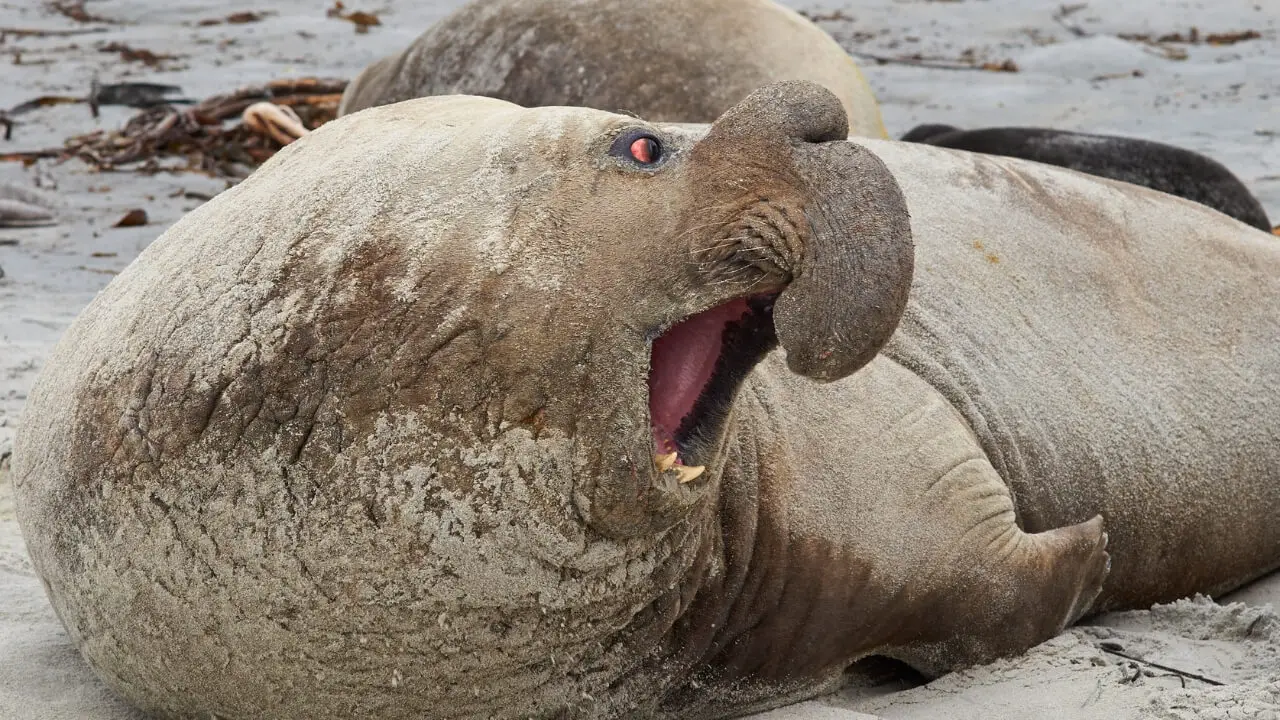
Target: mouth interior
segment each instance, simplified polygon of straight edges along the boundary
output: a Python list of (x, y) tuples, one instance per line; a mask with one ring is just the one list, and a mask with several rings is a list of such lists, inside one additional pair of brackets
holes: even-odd
[(672, 327), (653, 342), (648, 382), (650, 418), (655, 454), (678, 453), (676, 464), (688, 464), (704, 454), (715, 440), (737, 389), (750, 370), (777, 344), (772, 315), (777, 293), (742, 297), (689, 317)]

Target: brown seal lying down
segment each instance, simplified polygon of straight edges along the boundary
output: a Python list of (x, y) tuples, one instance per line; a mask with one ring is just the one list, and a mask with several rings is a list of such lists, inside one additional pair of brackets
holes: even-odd
[(712, 122), (755, 89), (778, 80), (808, 80), (824, 86), (839, 96), (854, 135), (887, 138), (874, 95), (852, 58), (824, 31), (794, 11), (770, 0), (472, 0), (426, 31), (407, 48), (366, 68), (345, 90), (340, 114), (430, 95), (462, 94), (495, 97), (528, 107), (562, 105), (590, 107), (639, 116), (651, 121)]
[(470, 96), (416, 100), (343, 117), (287, 147), (247, 180), (194, 211), (158, 239), (86, 309), (51, 356), (27, 404), (13, 455), (17, 511), (37, 571), (70, 635), (98, 674), (123, 697), (161, 718), (727, 718), (833, 690), (850, 663), (871, 653), (899, 658), (930, 674), (1029, 649), (1086, 613), (1225, 591), (1280, 565), (1280, 356), (1280, 249), (1272, 237), (1198, 205), (1155, 192), (1022, 161), (889, 141), (849, 141), (840, 101), (811, 83), (779, 83), (756, 92), (710, 126), (668, 125), (583, 108), (525, 108)]

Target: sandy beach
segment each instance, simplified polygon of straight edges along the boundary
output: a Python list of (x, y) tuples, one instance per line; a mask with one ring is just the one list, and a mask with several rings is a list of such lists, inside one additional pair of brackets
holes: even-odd
[[(1142, 137), (1196, 149), (1224, 163), (1255, 192), (1274, 222), (1280, 223), (1280, 0), (1133, 0), (1127, 3), (1062, 4), (1034, 0), (865, 0), (786, 3), (810, 15), (857, 57), (881, 101), (887, 128), (896, 137), (919, 123), (940, 122), (968, 128), (1004, 125), (1035, 125)], [(6, 461), (28, 392), (61, 333), (84, 306), (170, 224), (228, 186), (228, 180), (191, 173), (97, 172), (78, 160), (0, 163), (0, 182), (39, 190), (54, 204), (59, 223), (46, 228), (0, 229), (0, 628), (0, 720), (118, 720), (139, 717), (99, 684), (68, 640), (29, 564), (15, 517)], [(839, 694), (758, 716), (775, 720), (851, 720), (855, 718), (1203, 718), (1280, 719), (1280, 575), (1273, 575), (1218, 601), (1200, 597), (1141, 611), (1102, 615), (1020, 656), (920, 684), (894, 672), (875, 685), (852, 684)], [(375, 12), (382, 23), (357, 34), (355, 24), (327, 15), (323, 0), (249, 0), (229, 6), (180, 0), (92, 0), (82, 5), (92, 21), (75, 21), (38, 0), (0, 0), (0, 109), (46, 95), (84, 96), (95, 78), (100, 82), (146, 81), (177, 85), (195, 99), (286, 76), (352, 77), (369, 62), (406, 44), (461, 2), (457, 0), (352, 0), (347, 9)], [(118, 128), (137, 111), (107, 106), (95, 120), (85, 104), (58, 104), (22, 114), (0, 154), (58, 146), (72, 135)], [(154, 63), (125, 60), (112, 43), (158, 55)], [(146, 226), (112, 227), (132, 209), (146, 210)], [(225, 16), (246, 10), (264, 14), (254, 22), (228, 23)], [(15, 33), (12, 29), (81, 32), (61, 35)]]

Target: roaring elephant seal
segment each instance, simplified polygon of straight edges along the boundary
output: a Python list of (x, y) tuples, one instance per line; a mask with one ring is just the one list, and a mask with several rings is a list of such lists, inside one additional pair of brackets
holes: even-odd
[(775, 81), (808, 80), (824, 86), (841, 98), (853, 135), (887, 137), (873, 92), (851, 57), (825, 32), (794, 11), (770, 0), (473, 0), (426, 31), (405, 50), (370, 65), (348, 86), (339, 109), (341, 114), (424, 96), (452, 94), (482, 95), (507, 100), (523, 106), (562, 105), (590, 107), (639, 116), (651, 121), (711, 122), (758, 88)]
[(1241, 181), (1222, 164), (1204, 155), (1171, 145), (1135, 138), (1029, 127), (996, 127), (973, 130), (962, 130), (949, 125), (929, 124), (918, 126), (902, 136), (902, 140), (989, 154), (1023, 158), (1151, 188), (1203, 204), (1262, 230), (1270, 231), (1272, 227), (1262, 205)]
[(66, 628), (100, 676), (129, 700), (163, 718), (721, 718), (832, 690), (857, 657), (888, 654), (932, 674), (1030, 648), (1085, 613), (1229, 589), (1280, 564), (1280, 457), (1279, 250), (1270, 236), (1179, 198), (1022, 161), (889, 141), (850, 142), (839, 100), (812, 84), (783, 82), (754, 93), (710, 126), (665, 125), (578, 107), (525, 109), (494, 99), (450, 97), (410, 101), (341, 118), (287, 147), (242, 184), (194, 211), (157, 240), (85, 310), (48, 361), (25, 409), (13, 463), (17, 509), (34, 563)]

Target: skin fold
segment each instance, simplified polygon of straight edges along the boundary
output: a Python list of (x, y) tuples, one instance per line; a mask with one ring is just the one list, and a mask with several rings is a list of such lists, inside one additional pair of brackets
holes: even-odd
[(851, 57), (828, 34), (792, 10), (770, 0), (472, 0), (426, 31), (410, 46), (369, 66), (346, 88), (340, 114), (428, 95), (463, 94), (495, 97), (528, 107), (563, 105), (590, 107), (666, 122), (712, 122), (754, 90), (775, 81), (806, 80), (822, 85), (837, 94), (848, 116), (852, 135), (887, 138), (873, 92)]
[[(121, 695), (160, 718), (644, 718), (732, 717), (833, 690), (847, 665), (872, 653), (897, 657), (931, 675), (1032, 647), (1085, 613), (1225, 591), (1280, 565), (1280, 499), (1273, 417), (1280, 405), (1280, 364), (1274, 354), (1280, 254), (1271, 237), (1186, 200), (1028, 162), (890, 141), (849, 141), (839, 99), (809, 83), (779, 83), (756, 92), (709, 126), (665, 125), (583, 108), (524, 108), (489, 98), (426, 98), (343, 117), (287, 147), (245, 182), (191, 213), (157, 240), (86, 309), (53, 353), (28, 402), (12, 459), (17, 511), (35, 565), (68, 632), (98, 674)], [(778, 346), (749, 371), (708, 433), (682, 457), (705, 470), (690, 482), (655, 462), (647, 385), (653, 341), (689, 317), (761, 293), (771, 298)], [(662, 142), (664, 161), (644, 167), (613, 151), (641, 132)]]

